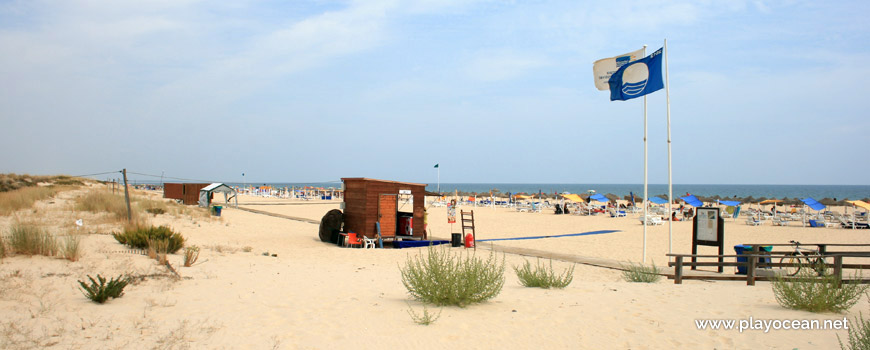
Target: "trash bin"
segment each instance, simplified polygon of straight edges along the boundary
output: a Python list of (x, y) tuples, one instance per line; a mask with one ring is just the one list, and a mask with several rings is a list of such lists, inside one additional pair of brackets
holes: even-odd
[[(749, 253), (753, 249), (753, 245), (735, 245), (734, 248), (737, 255), (741, 255), (745, 252)], [(737, 274), (745, 275), (747, 272), (747, 267), (742, 265), (737, 265)], [(761, 246), (759, 250), (762, 252), (772, 252), (772, 246)], [(771, 262), (771, 259), (767, 257), (758, 258), (758, 262), (769, 263)], [(747, 257), (737, 257), (737, 262), (747, 262)]]
[(217, 216), (221, 216), (222, 206), (214, 206), (214, 215)]
[(451, 246), (454, 247), (461, 247), (462, 245), (462, 234), (460, 233), (452, 233), (451, 238)]

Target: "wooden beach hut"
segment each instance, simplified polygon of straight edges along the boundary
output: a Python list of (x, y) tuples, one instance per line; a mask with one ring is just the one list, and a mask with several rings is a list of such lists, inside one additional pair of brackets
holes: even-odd
[(423, 221), (426, 184), (409, 183), (363, 178), (342, 178), (344, 195), (341, 206), (343, 210), (345, 231), (358, 233), (370, 238), (377, 238), (376, 222), (380, 224), (382, 238), (386, 240), (393, 240), (397, 238), (408, 239), (420, 239), (424, 238)]
[(201, 189), (209, 185), (208, 183), (164, 183), (164, 198), (167, 198), (180, 200), (187, 205), (194, 205), (198, 204), (200, 192)]

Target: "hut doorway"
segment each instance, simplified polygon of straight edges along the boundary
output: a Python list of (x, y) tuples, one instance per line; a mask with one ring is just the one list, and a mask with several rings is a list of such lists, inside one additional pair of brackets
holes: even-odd
[(398, 201), (397, 194), (380, 194), (378, 204), (378, 222), (380, 223), (381, 233), (383, 237), (394, 237), (396, 234), (397, 207)]

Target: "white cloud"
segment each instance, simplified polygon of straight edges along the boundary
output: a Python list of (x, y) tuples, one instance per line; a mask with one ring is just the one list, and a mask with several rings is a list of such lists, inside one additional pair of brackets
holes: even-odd
[(510, 50), (484, 50), (477, 53), (471, 60), (466, 67), (466, 73), (474, 79), (485, 81), (500, 81), (513, 79), (521, 77), (536, 69), (546, 66), (547, 62), (546, 58), (535, 54), (513, 52)]

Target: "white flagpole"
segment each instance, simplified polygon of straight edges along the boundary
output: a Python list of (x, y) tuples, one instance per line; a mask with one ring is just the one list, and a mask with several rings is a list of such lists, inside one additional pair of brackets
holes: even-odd
[(437, 190), (440, 195), (440, 164), (439, 162), (437, 169)]
[[(647, 241), (648, 212), (648, 158), (647, 135), (647, 96), (644, 95), (643, 111), (644, 113), (644, 136), (643, 140), (644, 144), (644, 209), (643, 214), (644, 216), (643, 231), (642, 264), (645, 264)], [(647, 45), (644, 45), (643, 50), (643, 55), (645, 58), (645, 52)]]
[[(674, 216), (674, 210), (673, 206), (674, 198), (674, 184), (671, 175), (672, 174), (671, 167), (671, 86), (670, 78), (668, 75), (668, 39), (665, 37), (665, 94), (668, 107), (668, 211), (672, 219)], [(673, 254), (674, 244), (674, 220), (668, 220), (668, 254)]]

